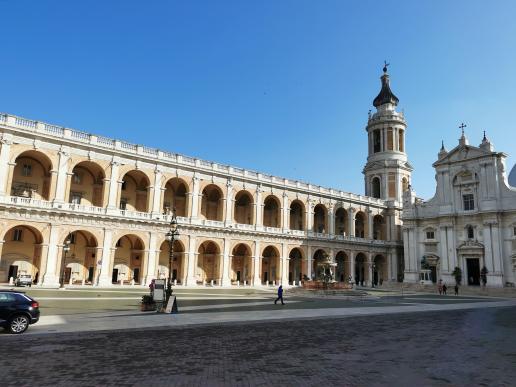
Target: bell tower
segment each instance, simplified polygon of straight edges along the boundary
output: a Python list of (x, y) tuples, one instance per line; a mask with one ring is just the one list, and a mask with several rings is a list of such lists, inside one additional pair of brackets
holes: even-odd
[(389, 64), (385, 62), (381, 79), (381, 91), (372, 103), (376, 109), (375, 113), (369, 113), (366, 129), (368, 136), (368, 155), (367, 162), (363, 170), (365, 178), (365, 195), (386, 200), (396, 200), (401, 207), (403, 192), (408, 189), (411, 179), (412, 166), (408, 162), (405, 144), (405, 140), (407, 125), (403, 113), (395, 111), (399, 101), (390, 88), (390, 80), (387, 68)]

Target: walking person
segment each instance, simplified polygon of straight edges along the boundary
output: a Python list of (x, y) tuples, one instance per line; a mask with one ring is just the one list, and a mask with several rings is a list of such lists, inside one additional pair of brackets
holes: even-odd
[(443, 287), (442, 280), (439, 280), (438, 287), (439, 296), (440, 295), (442, 295), (443, 289)]
[(447, 293), (447, 288), (446, 284), (443, 284), (443, 290), (442, 288), (443, 292), (443, 295), (447, 295), (446, 291)]
[(284, 305), (283, 296), (283, 290), (282, 285), (280, 285), (277, 292), (278, 297), (277, 298), (274, 302), (274, 304), (277, 304), (277, 301), (281, 300), (281, 304)]
[(455, 292), (455, 296), (458, 296), (459, 294), (459, 287), (457, 283), (454, 288)]

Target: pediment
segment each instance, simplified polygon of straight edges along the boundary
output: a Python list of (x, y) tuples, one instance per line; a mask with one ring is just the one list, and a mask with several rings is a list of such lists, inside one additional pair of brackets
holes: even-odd
[(484, 249), (484, 245), (478, 242), (474, 241), (465, 241), (457, 247), (457, 250), (469, 250), (467, 251), (476, 250), (482, 250)]
[(463, 146), (458, 146), (449, 152), (446, 156), (439, 160), (434, 163), (434, 166), (442, 164), (453, 163), (477, 158), (491, 155), (493, 152), (488, 151), (469, 145)]

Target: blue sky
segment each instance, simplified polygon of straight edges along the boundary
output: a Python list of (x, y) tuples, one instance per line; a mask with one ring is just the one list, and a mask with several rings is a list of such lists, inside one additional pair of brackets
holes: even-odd
[(436, 185), (432, 165), (443, 139), (448, 150), (455, 146), (460, 135), (459, 124), (464, 121), (471, 144), (479, 144), (484, 129), (498, 150), (509, 153), (509, 169), (516, 160), (516, 137), (514, 117), (516, 97), (516, 1), (305, 1), (301, 0), (227, 1), (58, 1), (0, 0), (2, 20), (0, 74), (0, 111), (109, 136), (210, 160), (358, 193), (364, 192), (362, 169), (367, 157), (366, 116), (379, 89), (383, 59), (390, 61), (391, 85), (408, 120), (407, 151), (415, 169), (412, 181), (419, 197), (432, 197)]

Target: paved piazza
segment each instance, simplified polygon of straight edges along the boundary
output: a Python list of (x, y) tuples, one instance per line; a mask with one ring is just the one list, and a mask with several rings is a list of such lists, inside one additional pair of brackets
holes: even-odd
[(238, 385), (318, 385), (325, 383), (336, 385), (512, 385), (516, 377), (516, 303), (515, 299), (471, 296), (443, 297), (432, 294), (369, 292), (364, 296), (313, 296), (286, 292), (286, 306), (274, 305), (272, 290), (230, 289), (176, 289), (181, 313), (174, 315), (138, 312), (138, 302), (144, 290), (26, 290), (41, 302), (42, 319), (21, 337), (0, 333), (0, 348), (14, 348), (9, 357), (3, 356), (0, 365), (3, 371), (3, 385)]

